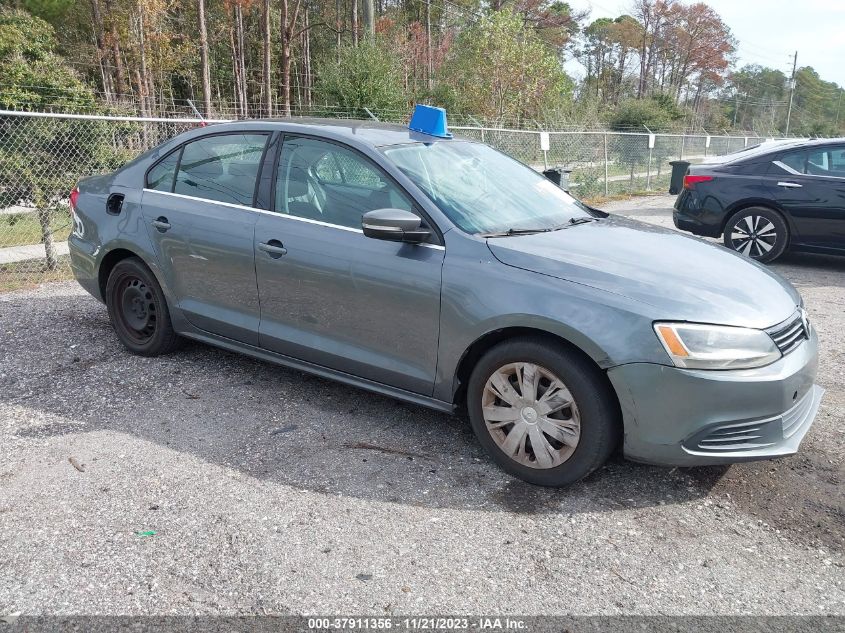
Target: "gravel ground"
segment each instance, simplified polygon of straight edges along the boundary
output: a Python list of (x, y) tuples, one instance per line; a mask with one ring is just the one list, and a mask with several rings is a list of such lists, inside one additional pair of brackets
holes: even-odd
[[(165, 359), (144, 359), (127, 354), (111, 332), (105, 309), (71, 281), (0, 295), (0, 614), (214, 614), (319, 613), (383, 615), (417, 613), (599, 614), (845, 614), (845, 508), (843, 491), (845, 438), (845, 259), (793, 256), (774, 267), (800, 287), (823, 344), (819, 381), (827, 390), (818, 419), (797, 456), (776, 461), (716, 468), (664, 469), (628, 463), (617, 457), (586, 481), (566, 490), (537, 489), (509, 478), (489, 462), (461, 420), (197, 344)], [(671, 198), (657, 197), (608, 205), (609, 209), (665, 225)]]

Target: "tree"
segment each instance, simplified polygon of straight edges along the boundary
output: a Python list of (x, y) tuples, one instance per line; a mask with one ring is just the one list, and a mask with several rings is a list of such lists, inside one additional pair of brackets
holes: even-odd
[(545, 108), (568, 97), (571, 90), (571, 83), (563, 72), (557, 57), (532, 29), (526, 27), (522, 18), (506, 8), (492, 13), (461, 33), (450, 50), (442, 69), (440, 80), (453, 96), (458, 109), (463, 112), (494, 118), (531, 119), (541, 117)]
[[(6, 128), (0, 135), (4, 142), (0, 149), (0, 181), (6, 183), (0, 192), (0, 204), (6, 206), (24, 201), (36, 207), (48, 268), (52, 270), (58, 266), (58, 259), (53, 242), (52, 218), (61, 198), (69, 193), (72, 180), (80, 174), (69, 175), (66, 156), (87, 157), (98, 150), (97, 145), (75, 133), (78, 122), (63, 121), (49, 126), (39, 125), (39, 120), (13, 119), (0, 119), (0, 124)], [(90, 109), (95, 103), (93, 96), (61, 58), (54, 51), (56, 44), (53, 29), (48, 23), (21, 10), (0, 9), (0, 73), (4, 82), (0, 88), (0, 108), (16, 110), (34, 110), (63, 109), (74, 111)]]
[(263, 0), (262, 9), (262, 95), (264, 106), (264, 111), (267, 117), (272, 116), (273, 108), (272, 103), (271, 76), (271, 27), (270, 0)]
[(209, 62), (208, 41), (206, 21), (205, 0), (198, 0), (198, 20), (200, 36), (200, 48), (201, 70), (204, 112), (206, 117), (211, 117), (211, 84)]
[(318, 72), (314, 88), (318, 99), (336, 105), (345, 110), (363, 117), (367, 116), (363, 108), (379, 110), (401, 110), (407, 108), (408, 102), (404, 87), (401, 69), (395, 57), (391, 56), (383, 40), (379, 38), (367, 38), (354, 45), (345, 45), (340, 49), (338, 60), (330, 59), (324, 60)]

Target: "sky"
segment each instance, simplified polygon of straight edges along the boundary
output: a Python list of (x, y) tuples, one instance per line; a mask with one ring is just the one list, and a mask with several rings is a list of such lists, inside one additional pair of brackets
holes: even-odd
[[(780, 69), (789, 76), (792, 66), (792, 56), (798, 50), (798, 66), (812, 66), (823, 79), (845, 87), (845, 0), (701, 0), (717, 11), (738, 41), (738, 66), (754, 63)], [(588, 22), (601, 17), (614, 18), (623, 13), (630, 13), (631, 2), (627, 0), (569, 0), (570, 6), (577, 10), (591, 10)], [(578, 62), (571, 61), (565, 66), (572, 75), (583, 76), (584, 71)]]

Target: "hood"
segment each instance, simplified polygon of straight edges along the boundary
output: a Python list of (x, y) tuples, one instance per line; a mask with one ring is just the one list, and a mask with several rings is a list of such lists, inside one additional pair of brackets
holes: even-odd
[(793, 315), (800, 300), (798, 293), (788, 282), (759, 264), (721, 246), (668, 229), (616, 216), (545, 233), (487, 239), (488, 246), (497, 259), (507, 265), (555, 277), (620, 295), (654, 307), (652, 318), (764, 328), (780, 323)]

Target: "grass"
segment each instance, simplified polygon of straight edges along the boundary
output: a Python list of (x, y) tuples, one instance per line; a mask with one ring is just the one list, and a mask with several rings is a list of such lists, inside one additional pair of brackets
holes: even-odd
[(37, 287), (40, 283), (59, 281), (68, 281), (74, 278), (66, 258), (60, 258), (58, 267), (54, 270), (48, 270), (43, 263), (30, 261), (4, 265), (0, 265), (0, 293)]
[[(42, 234), (37, 212), (33, 212), (0, 216), (0, 248), (37, 244), (42, 243)], [(58, 242), (67, 240), (72, 228), (69, 214), (64, 211), (59, 211), (52, 214), (50, 225), (53, 231), (53, 240)]]

